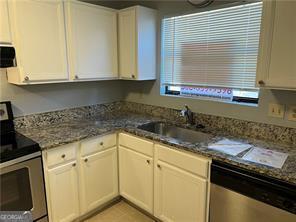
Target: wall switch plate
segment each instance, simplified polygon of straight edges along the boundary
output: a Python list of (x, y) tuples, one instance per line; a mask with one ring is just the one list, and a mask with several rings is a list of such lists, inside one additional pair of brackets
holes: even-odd
[(268, 115), (271, 117), (282, 118), (283, 120), (285, 111), (285, 106), (280, 104), (269, 104), (269, 108)]
[(296, 121), (296, 105), (294, 106), (289, 106), (287, 112), (287, 119), (291, 121)]

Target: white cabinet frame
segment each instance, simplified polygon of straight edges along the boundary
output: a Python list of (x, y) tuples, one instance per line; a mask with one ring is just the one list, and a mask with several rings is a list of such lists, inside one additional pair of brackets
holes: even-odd
[(257, 66), (257, 87), (276, 89), (292, 90), (296, 90), (296, 45), (294, 37), (296, 38), (296, 16), (295, 12), (296, 8), (296, 2), (291, 1), (269, 0), (263, 0), (263, 8), (261, 29), (260, 42)]

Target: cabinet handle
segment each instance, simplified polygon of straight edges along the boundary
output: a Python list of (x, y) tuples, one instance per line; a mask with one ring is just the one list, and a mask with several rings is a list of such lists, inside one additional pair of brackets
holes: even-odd
[(25, 76), (24, 79), (24, 81), (29, 81), (29, 77), (27, 76)]
[(150, 160), (146, 160), (147, 163), (150, 164)]
[(63, 154), (62, 153), (61, 158), (65, 158), (66, 156), (67, 155)]
[(157, 166), (160, 170), (161, 168), (161, 167), (158, 163)]
[(260, 85), (264, 85), (266, 83), (262, 80), (259, 80), (258, 83)]
[(100, 145), (103, 146), (105, 144), (102, 142), (100, 142)]
[(135, 75), (131, 75), (132, 78), (135, 79)]
[(75, 167), (76, 165), (76, 163), (73, 163), (72, 166)]
[(88, 161), (87, 157), (85, 160), (84, 158), (84, 162), (88, 162)]
[(75, 75), (74, 79), (75, 77), (75, 79), (79, 79), (78, 75)]

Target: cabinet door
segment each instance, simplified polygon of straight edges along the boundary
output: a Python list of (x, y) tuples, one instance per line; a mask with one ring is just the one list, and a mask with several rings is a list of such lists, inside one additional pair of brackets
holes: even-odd
[(82, 209), (83, 213), (85, 213), (112, 199), (118, 195), (118, 177), (117, 154), (117, 149), (118, 148), (114, 147), (107, 150), (91, 155), (81, 158), (81, 191)]
[(259, 61), (264, 64), (259, 64), (259, 74), (260, 76), (258, 80), (263, 80), (265, 86), (273, 88), (296, 89), (296, 38), (296, 1), (266, 1), (264, 4), (264, 19), (262, 25), (263, 31), (261, 39), (262, 51), (263, 51)]
[(9, 1), (9, 7), (10, 11), (13, 36), (13, 41), (16, 47), (16, 54), (18, 66), (22, 73), (22, 78), (28, 77), (25, 80), (33, 81), (68, 80), (68, 75), (65, 32), (64, 18), (63, 1), (39, 0), (24, 0), (16, 1)]
[(7, 0), (1, 0), (0, 3), (0, 43), (11, 43), (11, 36), (9, 23), (8, 10)]
[(119, 12), (119, 65), (119, 69), (120, 77), (123, 78), (134, 79), (137, 77), (136, 68), (136, 13), (135, 8), (131, 9), (124, 10)]
[(153, 162), (152, 158), (134, 151), (128, 149), (123, 147), (119, 147), (119, 160), (120, 190), (120, 194), (127, 199), (148, 212), (153, 213)]
[(68, 2), (66, 5), (67, 30), (70, 50), (71, 72), (76, 79), (118, 78), (117, 61), (117, 15), (115, 10), (80, 2)]
[(50, 199), (51, 213), (50, 217), (53, 222), (64, 222), (71, 221), (79, 216), (79, 209), (78, 188), (77, 171), (76, 166), (76, 162), (72, 162), (67, 164), (53, 168), (48, 170), (48, 179), (49, 189), (48, 198)]
[(173, 166), (160, 161), (158, 160), (155, 173), (155, 197), (154, 195), (155, 205), (154, 212), (156, 217), (157, 217), (163, 221), (176, 222), (184, 221), (189, 222), (206, 222), (207, 200), (207, 184), (206, 180), (205, 180), (185, 171)]

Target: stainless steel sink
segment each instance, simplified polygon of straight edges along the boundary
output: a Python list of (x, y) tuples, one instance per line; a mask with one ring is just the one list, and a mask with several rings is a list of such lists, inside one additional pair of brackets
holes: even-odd
[(138, 126), (138, 128), (147, 131), (165, 136), (174, 138), (183, 141), (187, 142), (196, 143), (204, 142), (208, 140), (213, 137), (212, 135), (205, 133), (188, 129), (183, 128), (172, 125), (162, 122), (150, 122), (152, 123), (145, 124)]

